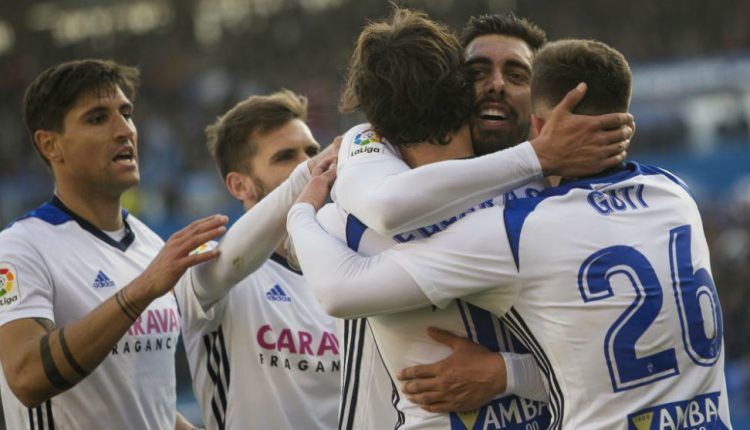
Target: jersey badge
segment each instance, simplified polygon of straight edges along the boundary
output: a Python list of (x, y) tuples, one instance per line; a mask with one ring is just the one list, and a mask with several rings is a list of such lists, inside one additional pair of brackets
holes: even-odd
[(266, 296), (268, 300), (273, 301), (286, 302), (291, 303), (292, 299), (282, 289), (279, 284), (277, 284), (267, 291)]
[(350, 149), (350, 156), (355, 156), (361, 154), (371, 154), (375, 153), (382, 154), (384, 151), (384, 145), (381, 138), (378, 133), (371, 129), (368, 129), (354, 136), (353, 144)]
[(106, 288), (115, 287), (115, 282), (108, 277), (105, 273), (100, 270), (97, 275), (93, 283), (93, 288)]
[(678, 429), (696, 430), (709, 429), (724, 430), (729, 428), (719, 415), (720, 407), (720, 392), (714, 392), (697, 396), (692, 399), (653, 406), (635, 413), (628, 415), (628, 430), (657, 430)]
[(204, 243), (199, 246), (192, 251), (191, 250), (190, 255), (200, 254), (210, 250), (214, 247), (209, 243)]
[[(455, 425), (456, 423), (451, 425), (451, 428), (463, 428), (469, 430), (473, 429), (479, 417), (479, 410), (474, 410), (472, 411), (451, 413), (451, 416), (457, 417), (460, 422), (460, 425)], [(463, 425), (463, 427), (460, 426)]]
[(0, 263), (0, 307), (7, 307), (17, 303), (21, 296), (18, 281), (17, 273), (14, 267), (8, 263)]

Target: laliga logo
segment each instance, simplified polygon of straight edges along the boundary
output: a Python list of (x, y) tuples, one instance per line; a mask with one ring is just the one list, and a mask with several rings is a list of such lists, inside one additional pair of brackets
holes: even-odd
[(368, 130), (357, 135), (354, 140), (354, 144), (358, 146), (364, 146), (369, 144), (373, 142), (379, 142), (380, 138), (374, 130)]
[[(382, 153), (382, 146), (380, 137), (374, 130), (368, 130), (355, 136), (353, 144), (358, 148), (351, 151), (350, 156), (352, 156), (363, 153)], [(379, 145), (368, 146), (372, 143)]]
[(14, 290), (15, 281), (16, 277), (13, 271), (7, 267), (0, 268), (0, 305), (9, 305), (17, 301), (19, 297), (18, 289)]

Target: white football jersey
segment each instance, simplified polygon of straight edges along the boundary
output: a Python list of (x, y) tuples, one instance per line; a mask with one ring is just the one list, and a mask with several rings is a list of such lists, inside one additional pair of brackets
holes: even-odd
[[(126, 233), (122, 240), (116, 241), (66, 208), (57, 197), (16, 221), (0, 234), (0, 325), (23, 318), (44, 318), (52, 321), (61, 328), (85, 316), (142, 273), (163, 246), (163, 241), (139, 220), (124, 213)], [(74, 387), (52, 398), (37, 408), (26, 408), (11, 392), (4, 374), (0, 379), (0, 386), (6, 425), (11, 429), (165, 429), (174, 427), (176, 409), (174, 356), (180, 329), (176, 300), (172, 294), (166, 294), (151, 304), (116, 345), (108, 357), (88, 376)]]
[(430, 240), (409, 242), (385, 253), (408, 272), (434, 304), (443, 308), (459, 297), (499, 315), (535, 357), (549, 384), (552, 429), (594, 429), (619, 430), (670, 429), (715, 430), (731, 428), (724, 374), (722, 314), (711, 274), (708, 249), (698, 208), (683, 182), (664, 170), (631, 162), (622, 168), (605, 176), (575, 181), (542, 191), (538, 197), (508, 201), (506, 206), (477, 211)]
[[(401, 391), (394, 375), (406, 367), (438, 361), (451, 354), (450, 348), (431, 339), (427, 334), (428, 327), (438, 327), (470, 339), (494, 351), (529, 353), (497, 317), (482, 309), (461, 300), (456, 300), (443, 310), (432, 307), (406, 312), (345, 321), (347, 333), (351, 333), (351, 327), (366, 327), (372, 338), (361, 342), (376, 354), (367, 355), (345, 343), (344, 351), (346, 375), (352, 380), (358, 380), (362, 391), (371, 397), (364, 405), (351, 397), (358, 394), (345, 391), (342, 407), (344, 411), (362, 411), (344, 420), (340, 428), (371, 429), (393, 428), (414, 429), (444, 429), (459, 430), (490, 429), (524, 430), (528, 428), (547, 428), (550, 416), (546, 404), (512, 395), (500, 396), (478, 410), (470, 413), (435, 414), (427, 412), (408, 400)], [(399, 243), (429, 237), (447, 229), (450, 225), (470, 212), (495, 206), (494, 201), (488, 201), (444, 222), (396, 235), (392, 239), (379, 235), (334, 204), (327, 205), (318, 212), (318, 221), (329, 233), (346, 241), (349, 247), (364, 255), (375, 255)], [(364, 376), (357, 371), (363, 363), (379, 365), (382, 359), (386, 372), (367, 369)], [(541, 188), (539, 183), (515, 192), (521, 195), (538, 193)], [(390, 413), (372, 413), (374, 406), (382, 411), (389, 400), (392, 405)], [(382, 387), (391, 386), (391, 395)], [(378, 399), (373, 392), (379, 393)]]
[(182, 332), (192, 376), (194, 391), (200, 405), (206, 429), (331, 429), (336, 427), (341, 372), (335, 320), (324, 313), (300, 273), (289, 267), (283, 258), (275, 254), (255, 272), (233, 287), (229, 293), (205, 311), (194, 293), (192, 271), (188, 272), (175, 288), (182, 317)]

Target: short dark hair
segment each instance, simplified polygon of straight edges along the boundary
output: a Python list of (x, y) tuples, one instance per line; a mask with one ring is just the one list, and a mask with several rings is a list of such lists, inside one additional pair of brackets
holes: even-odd
[(305, 121), (307, 117), (307, 98), (286, 89), (267, 95), (260, 95), (252, 96), (240, 102), (206, 128), (207, 145), (219, 169), (221, 176), (225, 179), (228, 173), (234, 171), (247, 173), (245, 161), (257, 153), (257, 145), (252, 142), (253, 135), (264, 135), (281, 127), (293, 119), (299, 119)]
[(474, 91), (464, 65), (464, 57), (458, 38), (444, 26), (429, 19), (425, 13), (395, 7), (392, 16), (386, 20), (368, 24), (360, 35), (350, 62), (346, 87), (339, 106), (343, 112), (361, 110), (377, 132), (395, 145), (423, 142), (447, 144), (451, 135), (468, 121), (474, 104)]
[(44, 130), (63, 131), (65, 116), (82, 94), (91, 91), (95, 91), (100, 94), (105, 91), (112, 91), (118, 86), (131, 101), (134, 100), (139, 82), (139, 72), (137, 68), (125, 66), (109, 60), (87, 59), (62, 63), (47, 69), (37, 76), (26, 90), (23, 101), (23, 110), (24, 120), (34, 147), (49, 167), (49, 162), (41, 153), (34, 140), (34, 133), (38, 130)]
[(557, 105), (569, 91), (583, 81), (588, 85), (585, 97), (576, 107), (574, 112), (582, 114), (595, 115), (613, 112), (627, 112), (631, 93), (631, 72), (627, 61), (622, 54), (610, 46), (598, 41), (569, 39), (552, 42), (537, 53), (532, 70), (531, 99), (534, 107), (541, 103), (551, 106)]
[(523, 40), (534, 53), (546, 44), (547, 40), (545, 31), (533, 23), (524, 18), (520, 18), (511, 12), (503, 15), (497, 14), (488, 14), (471, 17), (463, 29), (461, 36), (461, 43), (464, 48), (468, 46), (474, 39), (481, 36), (494, 34), (499, 35), (513, 37)]

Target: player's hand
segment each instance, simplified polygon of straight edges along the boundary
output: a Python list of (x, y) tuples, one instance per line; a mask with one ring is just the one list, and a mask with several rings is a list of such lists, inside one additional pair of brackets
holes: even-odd
[(308, 203), (313, 205), (316, 212), (324, 205), (329, 194), (332, 186), (336, 178), (336, 166), (335, 161), (327, 164), (324, 171), (322, 162), (313, 173), (312, 177), (301, 194), (297, 198), (296, 203)]
[(205, 243), (218, 237), (226, 232), (227, 217), (223, 215), (215, 215), (197, 220), (171, 236), (162, 249), (139, 277), (139, 283), (145, 291), (137, 291), (129, 292), (128, 296), (134, 296), (133, 301), (142, 298), (147, 300), (159, 297), (172, 289), (179, 279), (185, 272), (190, 267), (215, 258), (219, 255), (218, 249), (213, 249), (200, 253), (192, 253), (196, 248)]
[(585, 97), (586, 85), (582, 83), (567, 94), (563, 100), (552, 110), (538, 136), (530, 141), (538, 157), (545, 176), (579, 177), (594, 174), (618, 165), (625, 159), (635, 128), (633, 116), (627, 113), (614, 113), (595, 116), (571, 114), (577, 104)]
[(322, 171), (326, 171), (331, 164), (337, 161), (339, 150), (342, 140), (342, 136), (339, 136), (334, 139), (332, 143), (319, 153), (306, 162), (310, 171), (314, 176), (316, 173), (316, 168), (322, 166)]
[(409, 400), (430, 412), (438, 413), (472, 411), (487, 403), (506, 390), (506, 374), (505, 363), (501, 355), (471, 341), (437, 328), (429, 328), (428, 333), (433, 339), (452, 348), (454, 352), (448, 357), (435, 363), (407, 368), (397, 374), (403, 391)]

